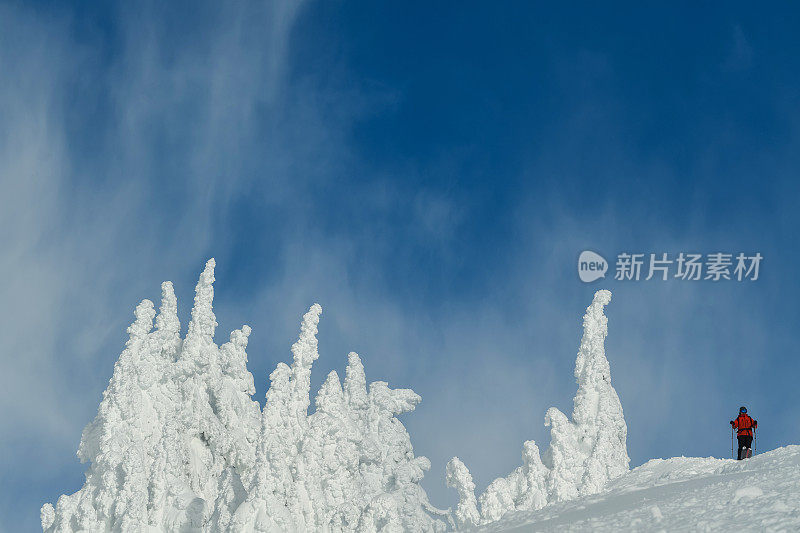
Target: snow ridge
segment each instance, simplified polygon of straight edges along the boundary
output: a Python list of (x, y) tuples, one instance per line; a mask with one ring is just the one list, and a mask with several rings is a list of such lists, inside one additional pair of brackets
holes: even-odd
[(605, 355), (604, 342), (607, 335), (607, 318), (602, 310), (611, 301), (611, 293), (606, 290), (597, 291), (583, 319), (583, 334), (575, 366), (575, 376), (578, 386), (571, 419), (554, 407), (547, 410), (544, 424), (551, 427), (551, 446), (541, 455), (535, 441), (525, 441), (523, 448), (523, 464), (507, 476), (494, 480), (476, 500), (472, 478), (467, 468), (457, 456), (447, 464), (447, 484), (458, 491), (460, 500), (453, 517), (460, 528), (469, 528), (497, 521), (510, 511), (535, 511), (550, 503), (566, 501), (602, 491), (608, 482), (630, 471), (626, 445), (627, 429), (619, 397), (611, 384), (610, 367)]
[(715, 531), (756, 531), (773, 532), (800, 531), (800, 487), (797, 482), (800, 472), (800, 446), (790, 445), (758, 455), (746, 460), (688, 457), (652, 460), (609, 482), (602, 493), (550, 505), (540, 510), (507, 513), (501, 520), (478, 527), (477, 532), (578, 532), (661, 531), (680, 532)]
[(367, 383), (360, 356), (349, 353), (344, 388), (335, 372), (331, 372), (315, 398), (316, 411), (309, 416), (311, 367), (318, 357), (317, 328), (322, 308), (315, 303), (304, 316), (298, 341), (292, 346), (293, 364), (279, 363), (272, 373), (263, 411), (252, 397), (255, 391), (253, 376), (247, 369), (246, 347), (251, 329), (246, 325), (231, 333), (229, 342), (217, 347), (213, 339), (217, 323), (213, 311), (214, 259), (209, 260), (200, 278), (186, 338), (181, 341), (176, 299), (171, 282), (164, 282), (158, 315), (149, 299), (137, 305), (127, 344), (119, 357), (95, 418), (84, 430), (77, 456), (89, 465), (84, 486), (74, 494), (60, 496), (55, 507), (48, 502), (41, 509), (42, 528), (49, 532), (94, 531), (361, 531), (445, 531), (448, 512), (433, 508), (419, 484), (431, 464), (425, 457), (415, 457), (408, 432), (396, 416), (413, 410), (422, 399), (409, 389), (390, 389), (386, 382)]

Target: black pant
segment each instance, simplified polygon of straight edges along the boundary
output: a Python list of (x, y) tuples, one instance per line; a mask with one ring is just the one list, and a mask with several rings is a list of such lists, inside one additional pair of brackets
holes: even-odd
[(741, 435), (737, 436), (738, 442), (738, 461), (746, 457), (746, 450), (743, 451), (743, 448), (750, 449), (752, 443), (753, 437), (749, 435)]

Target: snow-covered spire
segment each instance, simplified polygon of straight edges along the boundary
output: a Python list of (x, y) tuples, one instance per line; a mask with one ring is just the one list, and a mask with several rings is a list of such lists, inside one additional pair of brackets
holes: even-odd
[(291, 347), (294, 361), (294, 366), (299, 369), (309, 369), (313, 363), (319, 356), (318, 351), (317, 328), (322, 310), (321, 305), (314, 303), (303, 316), (299, 338)]
[(163, 332), (179, 333), (180, 329), (180, 323), (177, 312), (177, 301), (172, 282), (166, 281), (161, 284), (162, 296), (161, 303), (158, 315), (156, 319), (156, 329)]
[(608, 320), (603, 311), (605, 306), (611, 301), (611, 293), (607, 290), (599, 290), (594, 296), (592, 304), (588, 307), (583, 319), (583, 333), (578, 354), (576, 360), (574, 374), (579, 388), (574, 400), (573, 420), (576, 424), (593, 423), (596, 418), (599, 407), (599, 397), (593, 393), (606, 384), (610, 385), (611, 380), (609, 363), (605, 355), (604, 342), (608, 332), (607, 325)]
[[(249, 326), (245, 324), (240, 329), (232, 331), (230, 338), (230, 342), (240, 350), (245, 350), (247, 346), (250, 334), (251, 334), (252, 330)], [(247, 358), (246, 353), (243, 353), (245, 362)]]
[(331, 371), (328, 375), (325, 381), (321, 387), (315, 399), (315, 405), (318, 412), (322, 412), (332, 414), (338, 413), (344, 406), (344, 396), (341, 383), (338, 375), (336, 371)]
[(308, 498), (298, 493), (305, 490), (304, 468), (297, 472), (298, 453), (301, 449), (303, 436), (308, 427), (308, 409), (310, 402), (310, 376), (312, 363), (318, 358), (317, 327), (322, 308), (315, 303), (303, 317), (299, 338), (291, 348), (294, 360), (291, 368), (281, 361), (270, 375), (270, 386), (266, 394), (266, 403), (262, 412), (255, 474), (246, 500), (234, 515), (233, 524), (239, 530), (251, 530), (257, 522), (268, 531), (306, 529), (309, 512), (306, 508)]
[(547, 503), (547, 479), (548, 471), (542, 462), (539, 448), (532, 439), (523, 443), (523, 462), (521, 474), (524, 479), (525, 490), (523, 492), (523, 496), (518, 504), (518, 508), (528, 510), (535, 510), (544, 507)]
[(299, 424), (305, 424), (308, 408), (310, 404), (310, 380), (312, 363), (319, 357), (318, 349), (317, 328), (322, 310), (321, 305), (314, 303), (304, 315), (298, 340), (292, 345), (291, 349), (293, 356), (291, 388), (291, 403), (294, 416)]
[(551, 438), (550, 445), (544, 455), (544, 463), (551, 469), (548, 480), (550, 499), (557, 502), (571, 500), (578, 497), (580, 484), (584, 469), (583, 464), (586, 457), (581, 448), (579, 431), (569, 420), (565, 414), (555, 407), (550, 407), (545, 416), (545, 426), (550, 427)]
[[(544, 454), (540, 454), (537, 445), (532, 441), (525, 442), (523, 453), (523, 465), (507, 476), (494, 480), (478, 499), (481, 523), (493, 522), (509, 511), (539, 509), (549, 502), (570, 500), (582, 495), (599, 492), (608, 481), (626, 472), (629, 464), (626, 448), (626, 427), (619, 398), (611, 384), (610, 367), (605, 355), (604, 343), (607, 332), (607, 320), (603, 308), (611, 301), (611, 292), (601, 289), (595, 295), (583, 319), (583, 335), (576, 361), (575, 376), (579, 386), (575, 399), (572, 420), (555, 407), (548, 409), (544, 424), (551, 427), (551, 442)], [(458, 520), (471, 520), (473, 516), (466, 466), (455, 458), (448, 467), (448, 484), (459, 491), (460, 501), (456, 516)]]
[(209, 404), (219, 423), (207, 425), (203, 430), (208, 432), (210, 448), (221, 470), (217, 478), (216, 505), (211, 518), (210, 529), (217, 531), (235, 530), (232, 524), (234, 514), (247, 496), (243, 489), (249, 485), (255, 474), (261, 414), (259, 404), (251, 398), (255, 390), (253, 377), (246, 367), (247, 358), (246, 349), (251, 328), (245, 325), (230, 334), (230, 341), (219, 348), (218, 366), (210, 381)]
[(167, 361), (172, 362), (180, 346), (180, 323), (177, 312), (177, 299), (175, 295), (173, 286), (171, 282), (166, 281), (161, 284), (162, 296), (159, 312), (156, 318), (156, 330), (161, 343), (161, 351), (163, 356)]
[(592, 494), (601, 491), (608, 481), (628, 472), (630, 461), (626, 447), (627, 428), (620, 400), (611, 382), (610, 365), (605, 355), (604, 342), (607, 335), (607, 319), (602, 309), (611, 301), (611, 293), (605, 289), (597, 292), (584, 317), (584, 333), (576, 362), (575, 374), (579, 387), (574, 401), (573, 420), (582, 430), (583, 435), (582, 444), (591, 447), (580, 488), (581, 494)]
[(126, 346), (142, 340), (152, 331), (155, 314), (154, 305), (152, 301), (145, 299), (140, 302), (135, 310), (135, 321), (128, 327), (127, 331), (130, 336)]
[(344, 388), (346, 400), (352, 408), (362, 408), (367, 406), (367, 391), (366, 378), (363, 364), (358, 354), (351, 351), (348, 355), (348, 364), (346, 368), (346, 374)]
[(601, 289), (595, 295), (583, 318), (583, 332), (574, 372), (578, 387), (574, 402), (572, 421), (554, 407), (547, 412), (546, 424), (551, 426), (551, 446), (546, 458), (553, 468), (552, 490), (556, 499), (560, 501), (571, 499), (579, 495), (591, 494), (601, 491), (607, 481), (628, 471), (629, 461), (626, 449), (627, 429), (619, 397), (611, 384), (610, 366), (605, 354), (604, 344), (608, 331), (604, 308), (611, 300), (611, 292)]
[(190, 344), (196, 342), (209, 343), (213, 342), (214, 333), (217, 325), (216, 318), (213, 312), (213, 303), (214, 291), (213, 284), (215, 280), (214, 275), (215, 261), (212, 257), (206, 264), (204, 270), (200, 276), (196, 286), (195, 293), (194, 304), (191, 315), (191, 320), (188, 327), (186, 342)]
[(448, 487), (453, 488), (458, 492), (459, 500), (454, 517), (459, 528), (469, 528), (480, 524), (480, 515), (477, 505), (477, 500), (474, 493), (475, 487), (472, 477), (469, 471), (462, 461), (458, 457), (454, 457), (447, 463), (446, 470), (446, 482)]
[[(150, 300), (145, 299), (138, 304), (135, 310), (135, 320), (127, 329), (129, 337), (124, 349), (114, 366), (114, 372), (102, 400), (95, 419), (84, 428), (78, 451), (78, 456), (82, 462), (93, 462), (101, 455), (107, 460), (112, 454), (102, 454), (102, 447), (104, 443), (115, 438), (116, 426), (131, 408), (128, 402), (132, 394), (137, 394), (140, 376), (147, 373), (139, 369), (142, 346), (153, 326), (154, 306)], [(115, 460), (118, 460), (119, 451), (116, 449)]]
[(247, 356), (246, 349), (251, 329), (248, 325), (243, 325), (242, 328), (235, 330), (231, 332), (229, 341), (220, 347), (220, 364), (222, 372), (227, 376), (236, 381), (241, 390), (246, 392), (250, 395), (255, 394), (255, 389), (253, 376), (247, 369)]
[(276, 406), (287, 401), (289, 396), (290, 386), (291, 369), (285, 362), (279, 362), (269, 376), (270, 386), (265, 395), (266, 400), (264, 412), (264, 417), (266, 417), (268, 406)]

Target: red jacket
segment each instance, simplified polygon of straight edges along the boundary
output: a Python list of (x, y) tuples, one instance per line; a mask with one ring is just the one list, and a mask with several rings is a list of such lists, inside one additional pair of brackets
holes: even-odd
[(732, 423), (733, 427), (737, 429), (737, 436), (753, 436), (752, 428), (757, 428), (757, 422), (748, 415), (742, 412)]

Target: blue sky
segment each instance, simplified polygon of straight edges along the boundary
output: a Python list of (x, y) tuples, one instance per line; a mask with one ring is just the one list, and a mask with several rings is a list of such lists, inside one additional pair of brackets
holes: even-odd
[[(727, 3), (723, 12), (691, 3), (549, 6), (515, 3), (284, 2), (228, 5), (23, 2), (0, 2), (0, 416), (0, 531), (35, 530), (41, 504), (80, 488), (84, 467), (74, 457), (83, 427), (93, 417), (139, 299), (158, 299), (160, 281), (174, 280), (185, 324), (196, 279), (207, 257), (216, 257), (218, 341), (244, 322), (254, 327), (247, 353), (261, 401), (274, 364), (287, 359), (303, 313), (314, 301), (324, 305), (314, 386), (332, 369), (342, 370), (349, 349), (361, 353), (369, 379), (413, 388), (424, 400), (405, 420), (417, 452), (433, 462), (423, 484), (435, 506), (446, 507), (456, 500), (444, 483), (444, 464), (456, 454), (471, 468), (479, 489), (519, 464), (523, 440), (549, 441), (542, 416), (550, 405), (570, 411), (582, 315), (595, 289), (611, 288), (607, 353), (629, 427), (629, 453), (635, 466), (653, 457), (729, 454), (729, 420), (744, 403), (761, 422), (760, 450), (800, 442), (796, 349), (800, 144), (799, 12), (790, 5), (769, 12), (747, 3)], [(765, 257), (756, 282), (579, 282), (575, 262), (585, 248), (613, 259), (619, 252), (759, 252)]]

